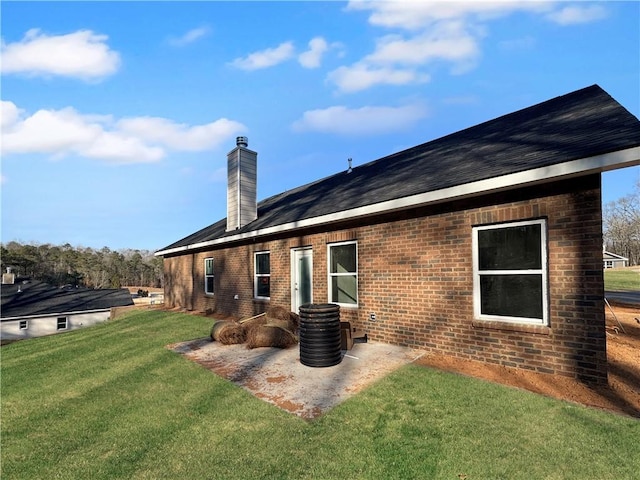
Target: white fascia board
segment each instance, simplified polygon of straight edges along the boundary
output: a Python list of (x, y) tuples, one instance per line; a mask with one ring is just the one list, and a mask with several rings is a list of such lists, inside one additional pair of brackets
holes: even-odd
[(0, 319), (3, 322), (7, 321), (26, 320), (37, 318), (49, 318), (65, 316), (72, 316), (88, 314), (106, 312), (110, 312), (111, 308), (116, 308), (111, 306), (110, 308), (79, 311), (66, 312), (54, 313), (44, 313), (21, 316), (8, 317), (4, 317)]
[(382, 202), (274, 226), (194, 244), (156, 252), (156, 256), (185, 252), (289, 231), (396, 211), (498, 192), (568, 178), (581, 176), (633, 166), (640, 165), (640, 146), (627, 149), (562, 163), (478, 181)]

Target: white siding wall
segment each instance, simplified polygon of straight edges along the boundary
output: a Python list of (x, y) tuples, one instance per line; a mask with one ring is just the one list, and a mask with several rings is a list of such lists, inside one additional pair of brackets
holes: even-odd
[[(22, 339), (42, 336), (65, 332), (102, 323), (109, 319), (110, 314), (110, 310), (85, 313), (69, 314), (63, 314), (41, 317), (6, 320), (0, 321), (0, 339), (4, 341)], [(58, 318), (67, 317), (67, 329), (63, 330), (57, 330)], [(28, 329), (20, 330), (20, 320), (26, 320), (28, 325)]]

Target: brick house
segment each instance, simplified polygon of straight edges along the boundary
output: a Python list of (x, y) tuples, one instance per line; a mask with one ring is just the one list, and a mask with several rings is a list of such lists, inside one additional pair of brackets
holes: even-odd
[(640, 122), (597, 84), (354, 168), (255, 203), (257, 154), (247, 148), (246, 137), (239, 137), (236, 148), (228, 154), (228, 217), (156, 252), (164, 257), (165, 303), (168, 307), (246, 317), (262, 312), (270, 305), (281, 305), (296, 311), (301, 304), (331, 302), (341, 305), (341, 319), (366, 332), (370, 340), (415, 347), (433, 353), (573, 377), (592, 383), (607, 382), (602, 259), (601, 172), (640, 164)]

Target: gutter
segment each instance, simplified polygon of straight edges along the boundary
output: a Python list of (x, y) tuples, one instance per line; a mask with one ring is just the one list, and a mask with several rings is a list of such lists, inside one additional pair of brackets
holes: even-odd
[(73, 315), (86, 314), (106, 312), (110, 312), (111, 308), (116, 308), (114, 307), (110, 307), (108, 308), (91, 310), (75, 311), (70, 312), (48, 313), (44, 312), (40, 314), (36, 314), (21, 316), (6, 317), (0, 318), (0, 322), (4, 322), (20, 320), (26, 320), (30, 319), (47, 317), (64, 316), (69, 316)]
[(528, 186), (545, 183), (550, 181), (581, 176), (633, 166), (640, 165), (640, 146), (567, 162), (487, 179), (391, 200), (324, 215), (309, 218), (243, 233), (156, 252), (154, 256), (160, 256), (191, 251), (213, 246), (222, 245), (269, 235), (348, 220), (355, 219), (417, 207), (426, 206), (456, 199), (456, 200)]

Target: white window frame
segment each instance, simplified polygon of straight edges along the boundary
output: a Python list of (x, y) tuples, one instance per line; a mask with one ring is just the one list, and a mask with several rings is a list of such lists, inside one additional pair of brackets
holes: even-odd
[[(57, 317), (56, 331), (57, 330), (64, 330), (68, 329), (69, 326), (68, 317)], [(61, 326), (61, 321), (65, 322), (62, 324), (65, 326)]]
[[(531, 220), (476, 226), (472, 228), (473, 283), (474, 318), (480, 320), (496, 321), (519, 324), (549, 326), (548, 273), (547, 234), (547, 223), (546, 219)], [(540, 245), (541, 251), (541, 269), (504, 270), (493, 270), (479, 271), (478, 232), (483, 230), (508, 228), (536, 224), (540, 225), (541, 233)], [(481, 294), (480, 279), (483, 274), (492, 275), (540, 275), (542, 279), (542, 319), (536, 318), (481, 314)]]
[(254, 298), (267, 300), (270, 299), (270, 296), (264, 297), (266, 296), (258, 296), (258, 283), (260, 278), (267, 277), (270, 279), (271, 274), (270, 273), (270, 267), (269, 269), (269, 273), (266, 274), (257, 272), (257, 268), (258, 262), (257, 263), (258, 255), (263, 255), (265, 254), (269, 255), (269, 265), (270, 263), (270, 251), (262, 251), (254, 252)]
[(28, 330), (29, 326), (28, 320), (20, 320), (19, 323), (19, 330)]
[[(358, 245), (356, 240), (352, 241), (347, 241), (327, 244), (327, 269), (328, 279), (327, 290), (328, 301), (346, 308), (357, 308), (359, 300), (359, 290), (358, 271), (359, 267), (358, 256)], [(331, 272), (331, 247), (345, 246), (343, 245), (355, 245), (355, 262), (356, 272), (334, 273)], [(332, 295), (332, 278), (339, 276), (355, 276), (356, 284), (356, 303), (342, 303), (333, 300)]]
[[(203, 273), (204, 285), (204, 289), (205, 295), (215, 295), (215, 262), (213, 257), (208, 257), (204, 259), (204, 269)], [(209, 277), (213, 278), (213, 291), (211, 292), (207, 291), (207, 287), (208, 283), (207, 281)], [(212, 268), (210, 269), (214, 272), (211, 274), (207, 274), (207, 265), (208, 261), (211, 261)]]

